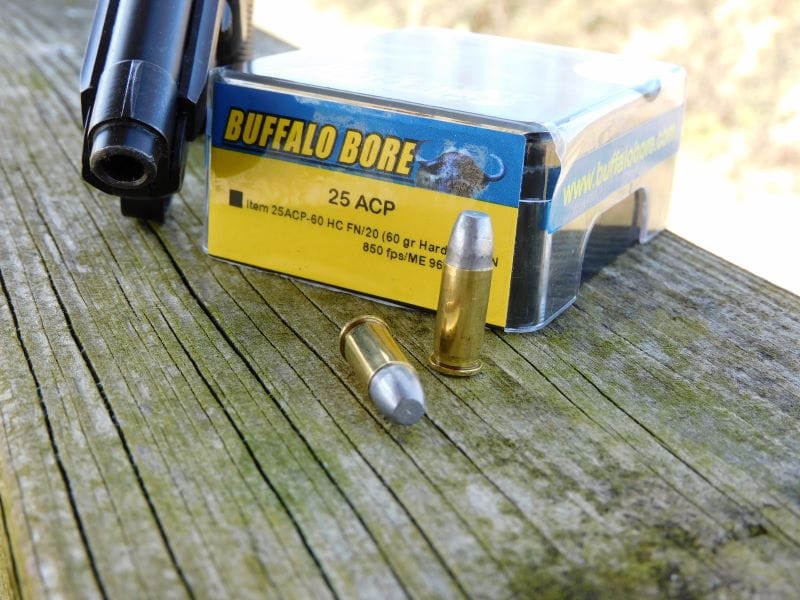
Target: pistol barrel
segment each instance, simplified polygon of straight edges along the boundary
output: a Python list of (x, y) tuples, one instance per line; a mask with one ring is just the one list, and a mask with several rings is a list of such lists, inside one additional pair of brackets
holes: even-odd
[[(158, 196), (175, 191), (165, 180), (169, 174), (170, 149), (174, 143), (181, 71), (188, 32), (194, 4), (193, 0), (121, 0), (109, 8), (113, 14), (113, 25), (105, 31), (100, 60), (103, 68), (97, 73), (96, 86), (86, 131), (84, 156), (90, 175), (104, 185), (106, 191), (133, 196), (150, 189), (159, 188)], [(105, 26), (109, 26), (107, 12)]]
[(166, 204), (167, 197), (180, 189), (186, 157), (186, 144), (202, 130), (205, 114), (205, 88), (209, 69), (213, 66), (223, 14), (227, 16), (224, 47), (220, 47), (226, 57), (239, 56), (236, 51), (247, 48), (245, 36), (249, 36), (250, 2), (242, 0), (99, 0), (81, 74), (81, 97), (84, 126), (83, 177), (102, 191), (122, 197), (123, 213), (135, 216), (149, 216), (148, 208), (135, 209), (139, 200), (145, 208), (149, 199)]

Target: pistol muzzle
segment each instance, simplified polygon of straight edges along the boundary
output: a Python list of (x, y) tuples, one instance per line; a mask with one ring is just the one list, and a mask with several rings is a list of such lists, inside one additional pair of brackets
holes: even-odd
[(89, 157), (89, 164), (91, 172), (108, 185), (119, 191), (136, 190), (147, 186), (156, 179), (158, 166), (163, 154), (163, 145), (156, 135), (138, 123), (128, 123), (107, 125), (94, 134)]

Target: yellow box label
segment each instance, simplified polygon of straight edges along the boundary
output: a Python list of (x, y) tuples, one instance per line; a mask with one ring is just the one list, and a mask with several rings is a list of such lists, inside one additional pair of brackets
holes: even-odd
[(209, 183), (208, 250), (211, 255), (403, 303), (435, 310), (449, 233), (456, 218), (462, 210), (481, 210), (492, 217), (495, 244), (495, 264), (487, 319), (492, 325), (505, 326), (516, 230), (517, 208), (318, 167), (215, 147), (211, 147)]
[(222, 79), (212, 81), (209, 163), (208, 251), (213, 255), (401, 303), (436, 309), (448, 238), (459, 212), (470, 209), (488, 213), (493, 221), (496, 262), (487, 319), (492, 324), (505, 327), (526, 141), (523, 135), (502, 128), (472, 124), (409, 111), (279, 89), (265, 85)]

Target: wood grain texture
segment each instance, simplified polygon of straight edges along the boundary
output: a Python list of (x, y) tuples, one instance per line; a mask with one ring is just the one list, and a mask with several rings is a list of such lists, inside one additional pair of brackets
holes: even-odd
[[(0, 24), (0, 207), (0, 596), (73, 598), (312, 597), (793, 597), (800, 584), (800, 300), (670, 235), (629, 251), (583, 285), (579, 302), (540, 334), (486, 334), (484, 372), (465, 380), (445, 378), (423, 366), (432, 340), (432, 314), (392, 307), (210, 259), (202, 251), (204, 202), (202, 148), (194, 146), (184, 187), (163, 226), (122, 218), (116, 203), (79, 179), (81, 130), (76, 79), (92, 11), (89, 1), (67, 2), (57, 11), (44, 2), (10, 1)], [(411, 429), (389, 424), (362, 395), (351, 371), (338, 353), (337, 332), (347, 320), (364, 312), (384, 317), (419, 371), (428, 396), (429, 414)]]

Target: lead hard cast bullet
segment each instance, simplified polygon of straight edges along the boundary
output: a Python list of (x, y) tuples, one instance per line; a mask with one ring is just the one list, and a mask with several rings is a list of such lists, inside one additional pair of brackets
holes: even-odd
[(481, 369), (480, 355), (486, 320), (493, 267), (493, 237), (491, 219), (488, 214), (478, 211), (467, 210), (460, 213), (453, 227), (449, 241), (442, 277), (434, 333), (434, 349), (429, 361), (436, 370), (449, 375), (466, 376), (474, 374)]

